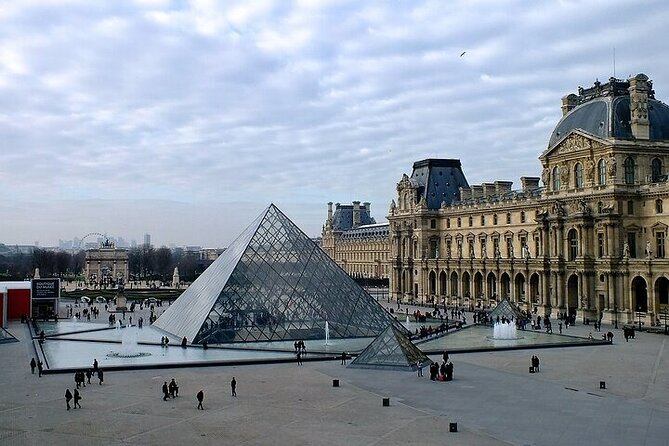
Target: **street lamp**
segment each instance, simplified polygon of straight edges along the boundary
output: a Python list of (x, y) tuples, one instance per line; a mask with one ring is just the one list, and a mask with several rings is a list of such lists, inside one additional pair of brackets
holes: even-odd
[(638, 306), (637, 316), (638, 316), (639, 331), (641, 331), (641, 319), (642, 315), (641, 311), (642, 307), (640, 306)]

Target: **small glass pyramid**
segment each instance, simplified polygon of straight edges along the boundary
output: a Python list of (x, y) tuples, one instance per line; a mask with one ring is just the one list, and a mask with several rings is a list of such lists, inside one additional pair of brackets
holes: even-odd
[(272, 203), (230, 246), (160, 317), (154, 325), (170, 333), (194, 343), (215, 343), (321, 339), (325, 339), (325, 322), (328, 321), (330, 339), (377, 336), (392, 320), (389, 314)]
[(402, 370), (415, 370), (418, 362), (426, 364), (430, 362), (429, 358), (410, 341), (403, 330), (402, 330), (394, 323), (388, 326), (374, 341), (351, 362), (350, 367), (365, 368), (388, 368)]
[(528, 319), (515, 305), (505, 298), (492, 310), (490, 314), (491, 320), (495, 321), (499, 315), (500, 320), (505, 317), (507, 320), (520, 321)]

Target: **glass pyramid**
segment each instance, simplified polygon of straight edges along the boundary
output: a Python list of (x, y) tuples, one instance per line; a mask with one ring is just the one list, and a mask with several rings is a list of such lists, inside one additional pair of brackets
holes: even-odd
[(426, 364), (430, 362), (429, 358), (411, 342), (403, 331), (393, 323), (386, 328), (372, 343), (351, 362), (350, 367), (367, 368), (387, 368), (403, 370), (412, 370), (416, 368), (418, 362)]
[(366, 337), (378, 335), (392, 320), (384, 308), (360, 287), (278, 208), (271, 204), (230, 246), (165, 312), (154, 324), (158, 328), (193, 343), (215, 343), (321, 339), (325, 339), (325, 322), (328, 321), (330, 338)]
[(494, 322), (499, 315), (500, 321), (504, 316), (507, 320), (520, 321), (527, 319), (527, 318), (515, 305), (505, 298), (491, 311), (490, 316)]

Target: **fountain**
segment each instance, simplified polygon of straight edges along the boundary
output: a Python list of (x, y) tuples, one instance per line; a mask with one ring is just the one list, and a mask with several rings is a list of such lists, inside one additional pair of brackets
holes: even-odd
[(325, 321), (325, 344), (326, 346), (330, 345), (329, 342), (329, 325), (328, 321)]
[[(121, 340), (121, 349), (117, 352), (111, 352), (106, 356), (113, 357), (132, 358), (136, 357), (149, 356), (151, 353), (142, 352), (138, 351), (138, 336), (137, 329), (133, 327), (126, 327), (123, 332)], [(118, 332), (121, 328), (120, 321), (116, 321), (116, 329)]]
[(78, 322), (78, 317), (77, 319), (76, 315), (73, 315), (71, 319), (71, 321), (73, 324), (77, 324)]
[(493, 339), (500, 340), (513, 340), (518, 339), (517, 332), (516, 324), (513, 322), (496, 322), (494, 325), (493, 335)]

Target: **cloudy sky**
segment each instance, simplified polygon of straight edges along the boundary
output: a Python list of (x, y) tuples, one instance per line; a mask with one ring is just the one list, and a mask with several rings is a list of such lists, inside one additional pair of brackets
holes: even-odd
[(470, 184), (502, 179), (518, 182), (520, 175), (540, 175), (538, 157), (560, 115), (560, 97), (613, 75), (622, 78), (644, 71), (654, 82), (657, 98), (669, 103), (669, 8), (664, 0), (637, 2), (627, 0), (583, 1), (287, 1), (160, 1), (21, 0), (0, 3), (0, 242), (50, 245), (95, 231), (139, 240), (149, 231), (155, 244), (226, 246), (269, 202), (274, 202), (311, 236), (319, 235), (328, 202), (372, 201), (373, 216), (382, 221), (402, 173), (410, 173), (413, 161), (430, 157), (460, 158)]

